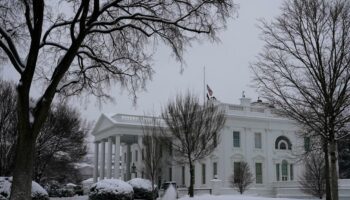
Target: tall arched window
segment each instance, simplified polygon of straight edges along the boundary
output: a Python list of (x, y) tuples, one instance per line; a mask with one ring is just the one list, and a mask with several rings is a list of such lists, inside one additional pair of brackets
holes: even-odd
[(286, 149), (290, 150), (292, 149), (292, 145), (289, 139), (285, 136), (280, 136), (276, 139), (275, 144), (275, 149), (288, 150)]
[(278, 145), (278, 149), (285, 150), (287, 149), (287, 143), (284, 141), (280, 141)]
[(282, 163), (282, 181), (287, 181), (288, 179), (288, 162), (285, 160), (283, 160)]

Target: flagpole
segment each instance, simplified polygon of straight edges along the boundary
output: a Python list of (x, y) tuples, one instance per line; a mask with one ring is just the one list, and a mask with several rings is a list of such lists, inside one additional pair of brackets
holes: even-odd
[(205, 76), (205, 65), (203, 68), (203, 106), (205, 103), (205, 97), (206, 99), (205, 91), (206, 87)]

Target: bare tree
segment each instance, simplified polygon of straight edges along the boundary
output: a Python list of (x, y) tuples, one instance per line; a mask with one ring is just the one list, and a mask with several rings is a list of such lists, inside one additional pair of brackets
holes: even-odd
[(17, 133), (16, 129), (17, 121), (17, 117), (15, 108), (16, 104), (16, 94), (14, 86), (11, 82), (7, 82), (2, 80), (0, 80), (0, 137), (0, 176), (10, 176), (13, 168), (14, 159)]
[(265, 45), (264, 51), (259, 55), (258, 60), (252, 67), (258, 89), (263, 97), (276, 107), (280, 114), (296, 121), (305, 130), (311, 130), (310, 137), (315, 133), (322, 138), (326, 164), (327, 172), (330, 171), (331, 180), (327, 179), (327, 200), (338, 200), (337, 148), (337, 141), (349, 135), (349, 131), (343, 130), (349, 125), (350, 119), (349, 113), (350, 103), (350, 96), (349, 92), (350, 74), (349, 68), (350, 58), (350, 2), (346, 0), (294, 0), (285, 2), (282, 7), (282, 14), (270, 23), (263, 21), (262, 28)]
[(234, 167), (233, 173), (230, 178), (230, 182), (232, 187), (236, 188), (239, 193), (242, 194), (248, 189), (249, 185), (250, 185), (253, 183), (254, 179), (247, 162), (242, 161), (238, 163), (237, 162), (238, 166), (236, 167)]
[[(81, 118), (80, 112), (64, 103), (61, 104), (55, 104), (50, 110), (49, 116), (43, 125), (36, 142), (34, 169), (33, 179), (42, 184), (46, 183), (58, 177), (64, 182), (64, 177), (68, 178), (73, 177), (69, 180), (80, 179), (78, 172), (76, 177), (68, 173), (69, 169), (75, 172), (79, 171), (74, 169), (74, 164), (80, 162), (87, 152), (87, 145), (85, 140), (89, 129), (85, 122)], [(54, 173), (49, 171), (54, 170)]]
[(193, 197), (194, 175), (194, 163), (197, 161), (205, 158), (212, 153), (215, 149), (219, 140), (219, 132), (223, 127), (226, 121), (224, 110), (214, 105), (213, 101), (200, 106), (198, 97), (188, 92), (185, 96), (181, 95), (177, 95), (175, 101), (170, 101), (163, 111), (162, 113), (162, 117), (168, 127), (166, 131), (162, 131), (167, 144), (171, 144), (174, 155), (178, 162), (187, 163), (190, 169), (190, 180), (189, 193), (190, 197)]
[(309, 153), (307, 157), (305, 159), (305, 166), (304, 171), (301, 176), (299, 182), (301, 186), (300, 188), (304, 193), (312, 195), (318, 198), (322, 199), (325, 193), (325, 173), (326, 175), (325, 166), (325, 161), (322, 155), (322, 153), (314, 151), (314, 152)]
[(162, 162), (162, 141), (160, 133), (159, 125), (159, 121), (160, 119), (153, 116), (150, 121), (144, 121), (143, 124), (143, 130), (142, 147), (141, 151), (142, 155), (142, 160), (145, 167), (146, 172), (146, 176), (150, 178), (151, 179), (152, 187), (152, 196), (153, 194), (152, 200), (157, 198), (154, 194), (155, 189), (154, 186), (156, 182), (156, 180), (160, 172), (159, 171), (160, 166), (161, 168)]
[[(58, 175), (68, 172), (57, 167), (57, 163), (61, 163), (61, 165), (72, 165), (80, 160), (86, 154), (87, 148), (86, 150), (85, 138), (88, 130), (78, 111), (69, 106), (64, 103), (61, 104), (56, 104), (50, 109), (48, 118), (46, 120), (41, 129), (35, 144), (35, 159), (33, 177), (34, 180), (42, 184), (51, 179), (48, 175), (48, 169), (55, 168), (55, 174)], [(0, 166), (0, 176), (12, 176), (15, 154), (14, 150), (17, 142), (18, 133), (17, 130), (17, 115), (15, 106), (16, 104), (16, 93), (14, 85), (12, 82), (0, 81), (0, 97), (2, 100), (0, 103), (0, 157), (1, 161)], [(64, 153), (64, 157), (69, 158), (70, 159), (60, 159), (62, 153)]]
[[(234, 6), (232, 0), (214, 0), (154, 1), (86, 0), (82, 1), (76, 0), (51, 1), (37, 0), (33, 1), (29, 0), (18, 1), (8, 0), (1, 0), (0, 5), (0, 54), (7, 59), (20, 76), (17, 86), (18, 99), (17, 103), (19, 139), (16, 151), (15, 170), (11, 192), (11, 200), (24, 199), (30, 199), (30, 192), (35, 141), (46, 118), (51, 104), (57, 93), (65, 97), (79, 95), (83, 92), (94, 95), (100, 98), (110, 98), (105, 89), (109, 84), (119, 84), (123, 87), (128, 89), (133, 96), (140, 89), (144, 88), (145, 84), (150, 78), (153, 72), (150, 62), (153, 47), (162, 42), (169, 46), (173, 51), (176, 58), (182, 61), (182, 54), (185, 46), (195, 40), (208, 38), (215, 41), (217, 31), (225, 27), (226, 19), (232, 15)], [(41, 80), (43, 91), (35, 103), (30, 103), (30, 97), (35, 86), (34, 80)]]

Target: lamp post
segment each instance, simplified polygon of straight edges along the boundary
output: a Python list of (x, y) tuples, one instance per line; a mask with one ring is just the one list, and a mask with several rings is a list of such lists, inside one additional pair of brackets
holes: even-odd
[(135, 163), (133, 163), (131, 169), (131, 175), (132, 177), (130, 178), (136, 178), (137, 176), (136, 168)]

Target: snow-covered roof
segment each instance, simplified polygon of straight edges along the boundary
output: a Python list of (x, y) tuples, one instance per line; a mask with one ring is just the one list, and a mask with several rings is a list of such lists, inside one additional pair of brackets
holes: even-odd
[(77, 185), (72, 183), (68, 183), (67, 185), (66, 183), (66, 186), (71, 187), (76, 187)]
[[(96, 140), (108, 137), (115, 134), (116, 132), (120, 133), (124, 131), (128, 133), (128, 135), (141, 135), (137, 131), (141, 130), (140, 127), (154, 124), (154, 120), (162, 126), (166, 128), (165, 122), (159, 117), (139, 115), (119, 114), (110, 115), (105, 114), (101, 114), (92, 131), (92, 135), (94, 135)], [(249, 119), (269, 122), (274, 121), (279, 123), (283, 123), (292, 124), (293, 121), (280, 116), (276, 113), (276, 109), (260, 100), (252, 103), (249, 98), (241, 98), (241, 104), (233, 104), (223, 103), (218, 101), (212, 102), (218, 106), (225, 111), (227, 117), (233, 119)], [(129, 130), (133, 128), (132, 132)]]
[(74, 163), (75, 168), (81, 168), (90, 167), (94, 167), (92, 166), (94, 165), (90, 164), (84, 162), (80, 162), (82, 163)]

